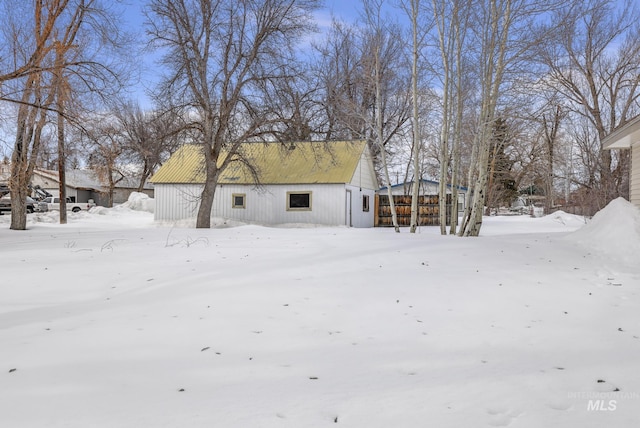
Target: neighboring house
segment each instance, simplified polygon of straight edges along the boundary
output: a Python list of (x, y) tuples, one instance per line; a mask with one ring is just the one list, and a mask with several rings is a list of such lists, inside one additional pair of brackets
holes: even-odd
[[(73, 202), (86, 202), (91, 198), (97, 205), (104, 206), (108, 206), (108, 185), (103, 184), (96, 174), (90, 170), (82, 170), (74, 169), (67, 171), (65, 175), (66, 189), (66, 195)], [(59, 175), (58, 171), (39, 169), (35, 169), (31, 183), (33, 187), (38, 186), (55, 196), (59, 196)], [(134, 179), (124, 178), (116, 184), (113, 197), (113, 203), (117, 204), (126, 202), (130, 194), (137, 189), (137, 184)], [(144, 189), (144, 193), (153, 198), (153, 187), (148, 183)]]
[(631, 149), (630, 192), (630, 202), (639, 207), (640, 207), (640, 116), (637, 116), (625, 125), (609, 135), (603, 140), (603, 149)]
[[(344, 225), (358, 227), (372, 227), (374, 223), (374, 195), (378, 185), (369, 149), (365, 141), (344, 142), (305, 142), (292, 144), (274, 143), (244, 143), (239, 151), (254, 168), (257, 176), (253, 176), (244, 162), (235, 160), (221, 173), (216, 190), (211, 216), (261, 224), (297, 224)], [(157, 171), (150, 181), (154, 184), (156, 205), (155, 219), (161, 221), (172, 221), (196, 217), (205, 178), (203, 148), (197, 145), (184, 145)]]
[[(68, 170), (65, 175), (66, 188), (65, 191), (67, 197), (73, 202), (83, 203), (91, 200), (95, 201), (97, 205), (103, 205), (100, 197), (101, 195), (102, 187), (99, 181), (90, 171), (80, 170)], [(32, 188), (38, 186), (54, 196), (59, 196), (59, 175), (58, 171), (39, 169), (35, 169), (31, 180)]]
[[(438, 193), (439, 183), (436, 181), (424, 179), (420, 181), (419, 195), (423, 196), (426, 195), (437, 195)], [(414, 181), (396, 184), (391, 186), (391, 193), (394, 195), (412, 195)], [(468, 192), (467, 188), (463, 186), (458, 186), (458, 211), (464, 211), (465, 207), (466, 196)], [(377, 193), (381, 195), (388, 195), (387, 186), (381, 187)], [(448, 194), (452, 193), (452, 186), (448, 184), (446, 193)]]
[(0, 183), (8, 183), (10, 176), (10, 165), (6, 160), (4, 161), (0, 161)]

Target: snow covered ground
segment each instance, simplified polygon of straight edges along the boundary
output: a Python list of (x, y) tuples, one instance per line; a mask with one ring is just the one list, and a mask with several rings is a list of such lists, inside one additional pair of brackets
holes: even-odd
[(640, 427), (640, 211), (622, 199), (613, 202), (589, 222), (562, 212), (541, 218), (517, 217), (487, 217), (480, 238), (440, 237), (437, 228), (422, 228), (416, 235), (387, 229), (228, 227), (204, 230), (153, 224), (151, 201), (134, 200), (119, 207), (69, 215), (69, 225), (57, 225), (56, 213), (30, 215), (28, 231), (9, 231), (9, 216), (0, 216), (0, 427), (173, 427), (494, 427)]

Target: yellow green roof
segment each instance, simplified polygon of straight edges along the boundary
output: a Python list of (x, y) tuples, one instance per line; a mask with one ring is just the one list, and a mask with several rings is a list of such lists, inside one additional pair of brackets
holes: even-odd
[[(218, 181), (219, 184), (252, 184), (257, 183), (250, 170), (241, 159), (245, 159), (255, 168), (260, 184), (282, 184), (347, 183), (351, 181), (363, 151), (366, 145), (365, 141), (342, 141), (340, 142), (304, 142), (291, 144), (275, 143), (246, 143), (242, 145), (234, 159), (222, 173)], [(205, 182), (204, 157), (201, 145), (184, 145), (174, 153), (171, 157), (154, 175), (150, 181), (154, 183), (200, 184)]]

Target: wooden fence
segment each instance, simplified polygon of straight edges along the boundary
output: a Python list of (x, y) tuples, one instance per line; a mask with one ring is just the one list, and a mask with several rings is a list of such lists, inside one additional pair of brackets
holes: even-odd
[[(424, 195), (419, 197), (418, 204), (418, 226), (435, 226), (439, 225), (439, 195)], [(393, 227), (391, 209), (388, 195), (376, 195), (375, 202), (375, 214), (374, 226), (379, 227)], [(393, 195), (397, 218), (399, 226), (410, 226), (412, 195)], [(452, 198), (451, 194), (447, 194), (446, 198), (447, 222), (447, 226), (450, 222), (451, 204)]]

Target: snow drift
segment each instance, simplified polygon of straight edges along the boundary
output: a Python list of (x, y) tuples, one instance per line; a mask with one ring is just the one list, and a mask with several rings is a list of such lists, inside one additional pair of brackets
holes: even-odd
[(621, 261), (625, 264), (636, 264), (640, 259), (640, 209), (623, 198), (617, 198), (609, 203), (606, 207), (599, 211), (585, 226), (569, 235), (565, 238), (587, 248), (600, 255)]
[[(618, 200), (586, 227), (581, 219), (562, 212), (541, 218), (519, 217), (487, 217), (479, 240), (440, 235), (438, 227), (422, 227), (416, 235), (387, 228), (276, 228), (251, 225), (213, 229), (188, 229), (155, 223), (152, 214), (140, 210), (146, 198), (135, 194), (130, 203), (71, 214), (67, 225), (53, 221), (56, 213), (32, 214), (28, 232), (17, 232), (0, 223), (0, 417), (2, 427), (94, 428), (325, 427), (469, 427), (637, 427), (640, 379), (636, 374), (640, 339), (640, 264), (615, 273), (595, 249), (637, 246), (637, 210)], [(587, 232), (570, 236), (595, 243), (585, 249), (565, 237), (581, 225)], [(52, 223), (34, 221), (38, 218), (51, 218)]]
[(132, 192), (128, 199), (129, 200), (118, 207), (129, 209), (135, 211), (141, 211), (145, 212), (154, 213), (155, 209), (155, 199), (151, 198), (146, 194), (138, 192)]

